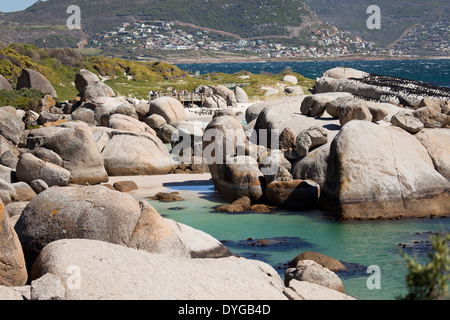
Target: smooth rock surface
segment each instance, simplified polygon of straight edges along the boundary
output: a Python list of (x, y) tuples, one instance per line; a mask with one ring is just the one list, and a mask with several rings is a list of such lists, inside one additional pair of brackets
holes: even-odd
[(447, 216), (450, 212), (450, 182), (436, 171), (428, 152), (416, 138), (403, 130), (392, 126), (383, 127), (367, 121), (354, 121), (350, 122), (344, 126), (331, 144), (330, 155), (326, 181), (323, 188), (320, 201), (322, 209), (335, 214), (338, 218), (362, 218), (371, 219), (376, 218), (423, 217), (432, 215)]
[[(70, 276), (67, 272), (67, 268), (72, 265), (78, 266), (83, 276), (78, 290), (66, 290), (66, 300), (96, 300), (100, 299), (115, 300), (246, 300), (287, 300), (283, 292), (283, 282), (274, 269), (263, 262), (241, 258), (231, 257), (216, 259), (179, 259), (124, 247), (100, 241), (76, 239), (54, 241), (43, 249), (33, 268), (33, 280), (49, 272), (59, 277), (62, 284), (66, 284)], [(183, 272), (174, 272), (174, 266)]]

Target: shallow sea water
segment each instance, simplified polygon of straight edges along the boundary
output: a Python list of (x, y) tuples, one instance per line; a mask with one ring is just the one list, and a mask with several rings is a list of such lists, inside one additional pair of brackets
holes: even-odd
[[(406, 270), (402, 252), (415, 256), (419, 261), (426, 262), (426, 254), (430, 249), (429, 237), (432, 232), (450, 232), (450, 218), (437, 218), (373, 221), (336, 221), (328, 218), (320, 211), (301, 212), (279, 211), (269, 214), (246, 213), (232, 214), (215, 212), (213, 208), (224, 203), (215, 192), (211, 181), (206, 183), (202, 181), (197, 183), (173, 183), (164, 185), (174, 191), (179, 191), (186, 201), (166, 203), (151, 200), (149, 201), (161, 215), (201, 230), (221, 241), (235, 254), (246, 258), (262, 260), (275, 268), (283, 279), (287, 263), (303, 251), (315, 251), (338, 259), (347, 266), (348, 272), (338, 274), (343, 282), (346, 293), (358, 299), (369, 300), (393, 300), (406, 294), (405, 278)], [(369, 290), (366, 283), (372, 274), (367, 272), (367, 268), (374, 265), (380, 268), (380, 289)]]

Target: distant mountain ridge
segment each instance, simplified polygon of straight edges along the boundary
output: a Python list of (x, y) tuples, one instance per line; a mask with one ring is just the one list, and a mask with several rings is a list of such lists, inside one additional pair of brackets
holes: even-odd
[[(350, 0), (304, 0), (316, 13), (319, 18), (325, 22), (328, 22), (343, 30), (349, 31), (357, 34), (367, 41), (374, 41), (377, 45), (386, 46), (392, 44), (397, 40), (410, 28), (418, 24), (433, 23), (449, 20), (450, 14), (450, 1), (446, 0), (379, 0), (375, 1), (371, 0), (362, 0), (358, 1)], [(368, 30), (366, 22), (369, 17), (365, 10), (371, 5), (376, 5), (380, 7), (381, 13), (381, 30)]]
[[(24, 11), (0, 15), (0, 22), (3, 26), (0, 30), (0, 40), (8, 42), (20, 40), (21, 27), (26, 26), (23, 30), (27, 30), (32, 26), (59, 26), (60, 31), (49, 27), (48, 34), (59, 35), (65, 34), (76, 38), (80, 35), (74, 35), (63, 28), (70, 14), (65, 13), (69, 5), (78, 5), (81, 10), (81, 23), (83, 32), (89, 35), (111, 29), (123, 22), (129, 22), (150, 20), (173, 21), (179, 21), (196, 25), (201, 27), (210, 28), (239, 35), (244, 38), (275, 36), (288, 37), (302, 33), (306, 34), (311, 31), (311, 26), (320, 26), (321, 22), (316, 15), (304, 1), (295, 0), (144, 0), (49, 0), (44, 2), (39, 1)], [(35, 28), (22, 36), (26, 38), (37, 38), (46, 35)], [(11, 33), (11, 29), (17, 31)]]

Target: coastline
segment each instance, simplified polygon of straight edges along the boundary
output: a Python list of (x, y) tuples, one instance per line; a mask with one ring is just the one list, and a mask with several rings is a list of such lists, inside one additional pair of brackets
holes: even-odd
[(244, 57), (240, 58), (236, 57), (199, 58), (192, 59), (186, 58), (169, 58), (164, 61), (173, 64), (202, 64), (225, 63), (259, 63), (282, 62), (316, 62), (333, 61), (390, 61), (413, 60), (449, 60), (450, 56), (430, 56), (408, 57), (393, 57), (380, 55), (372, 56), (354, 55), (348, 56), (313, 58), (276, 58), (264, 59), (256, 57)]

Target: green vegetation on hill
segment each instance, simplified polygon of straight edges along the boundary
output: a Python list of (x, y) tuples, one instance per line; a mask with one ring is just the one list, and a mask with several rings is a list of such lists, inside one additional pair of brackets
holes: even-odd
[[(21, 39), (28, 39), (27, 43), (49, 46), (56, 45), (64, 40), (60, 35), (70, 36), (68, 30), (52, 30), (53, 36), (38, 33), (36, 39), (30, 39), (34, 36), (29, 32), (25, 33), (20, 30), (10, 30), (18, 25), (29, 29), (33, 26), (37, 26), (41, 31), (46, 25), (59, 26), (64, 26), (68, 17), (65, 10), (71, 5), (76, 5), (80, 7), (82, 16), (82, 30), (89, 36), (110, 30), (125, 22), (152, 20), (159, 21), (178, 21), (188, 24), (218, 30), (246, 38), (272, 36), (289, 36), (291, 32), (290, 28), (296, 28), (305, 34), (311, 33), (310, 23), (320, 23), (315, 14), (303, 0), (193, 0), (188, 1), (182, 0), (148, 0), (144, 1), (140, 0), (49, 0), (44, 2), (39, 1), (25, 11), (5, 14), (1, 17), (0, 22), (4, 21), (3, 31), (0, 27), (0, 39), (6, 38), (10, 41), (16, 41), (25, 42)], [(72, 38), (66, 45), (71, 45)]]
[(133, 8), (122, 14), (125, 15), (144, 16), (151, 20), (176, 21), (181, 21), (191, 23), (200, 26), (224, 31), (239, 35), (245, 38), (252, 37), (258, 37), (272, 35), (281, 35), (283, 36), (290, 35), (286, 27), (296, 27), (301, 25), (305, 20), (305, 18), (312, 19), (313, 13), (304, 2), (296, 0), (285, 0), (281, 1), (265, 0), (254, 1), (244, 0), (213, 0), (209, 1), (197, 0), (186, 1), (182, 0), (170, 0), (164, 1), (151, 2), (144, 8)]
[[(315, 82), (289, 70), (278, 75), (270, 74), (252, 74), (244, 71), (234, 74), (219, 73), (197, 76), (184, 71), (173, 65), (163, 62), (145, 62), (96, 56), (86, 56), (77, 51), (66, 49), (57, 49), (43, 50), (32, 45), (22, 44), (12, 44), (0, 49), (0, 72), (11, 84), (14, 89), (23, 68), (29, 68), (37, 71), (44, 75), (51, 83), (57, 92), (59, 101), (69, 101), (75, 98), (78, 94), (74, 84), (76, 73), (81, 69), (86, 69), (98, 75), (120, 96), (142, 99), (148, 99), (148, 91), (168, 91), (172, 89), (192, 91), (202, 85), (224, 84), (231, 88), (237, 85), (242, 86), (252, 100), (260, 98), (265, 94), (263, 87), (273, 87), (282, 81), (283, 76), (287, 73), (296, 75), (299, 80), (299, 85), (306, 91), (312, 88)], [(11, 105), (26, 109), (35, 109), (43, 94), (34, 90), (22, 90), (10, 92), (0, 92), (0, 106)], [(249, 75), (248, 79), (240, 79), (241, 75)]]
[[(316, 13), (321, 20), (335, 25), (340, 29), (356, 33), (364, 39), (368, 41), (374, 41), (378, 45), (382, 46), (390, 44), (399, 38), (409, 28), (417, 24), (432, 23), (448, 20), (450, 13), (450, 2), (447, 0), (377, 0), (379, 1), (365, 0), (356, 1), (350, 0), (304, 0)], [(365, 12), (370, 5), (379, 5), (381, 12), (381, 30), (371, 30), (367, 28), (366, 22), (370, 15)]]

